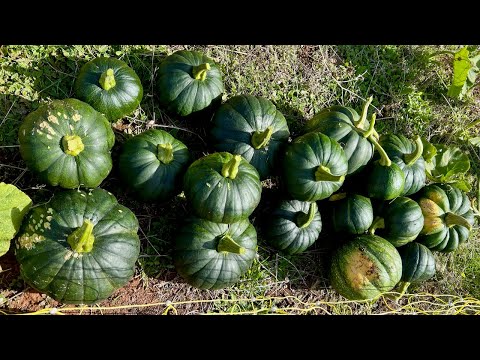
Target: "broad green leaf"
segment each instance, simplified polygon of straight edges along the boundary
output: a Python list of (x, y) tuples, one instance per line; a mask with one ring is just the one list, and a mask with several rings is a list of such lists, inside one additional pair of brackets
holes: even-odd
[(456, 181), (452, 183), (451, 184), (451, 185), (456, 187), (461, 190), (465, 192), (469, 192), (472, 188), (472, 187), (469, 183), (464, 180), (458, 180), (460, 181)]
[(24, 193), (12, 184), (6, 184), (2, 182), (0, 185), (0, 256), (4, 255), (8, 250), (10, 246), (10, 240), (13, 239), (20, 228), (23, 218), (30, 208), (32, 204), (31, 199)]
[(426, 171), (427, 175), (430, 180), (444, 183), (457, 181), (464, 174), (470, 169), (470, 162), (467, 155), (458, 148), (454, 147), (449, 147), (439, 144), (435, 144), (437, 151), (436, 155), (426, 162)]
[(473, 146), (479, 146), (480, 148), (480, 136), (478, 137), (470, 138), (469, 141)]
[(472, 63), (469, 57), (469, 50), (465, 47), (455, 53), (454, 57), (453, 72), (453, 78), (452, 83), (448, 91), (448, 96), (455, 98), (461, 99), (467, 90), (467, 85), (466, 83), (469, 72), (472, 67)]
[(423, 145), (423, 151), (422, 155), (426, 162), (429, 162), (435, 155), (437, 151), (437, 150), (434, 145), (429, 142), (428, 141), (427, 139), (423, 138), (421, 138)]

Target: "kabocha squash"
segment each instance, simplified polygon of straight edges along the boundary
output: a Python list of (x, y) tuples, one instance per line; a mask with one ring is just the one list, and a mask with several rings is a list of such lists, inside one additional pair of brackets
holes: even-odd
[(341, 295), (350, 300), (372, 299), (385, 292), (392, 290), (399, 281), (402, 275), (402, 260), (396, 248), (386, 240), (376, 235), (360, 235), (353, 240), (345, 244), (336, 251), (333, 256), (331, 265), (330, 278), (333, 288)]
[(397, 164), (391, 161), (387, 154), (381, 146), (373, 136), (369, 136), (369, 139), (373, 144), (380, 155), (380, 159), (375, 161), (369, 165), (366, 183), (367, 193), (369, 197), (381, 200), (391, 200), (401, 195), (404, 189), (405, 181), (405, 174)]
[(470, 201), (465, 193), (455, 187), (448, 184), (430, 184), (422, 189), (419, 193), (418, 201), (425, 219), (423, 228), (417, 240), (432, 250), (443, 252), (450, 252), (456, 250), (460, 244), (467, 240), (474, 222), (474, 216), (471, 207)]
[(305, 132), (318, 131), (334, 139), (339, 142), (345, 152), (348, 162), (348, 175), (352, 174), (360, 170), (372, 159), (373, 153), (373, 145), (367, 140), (368, 134), (368, 130), (371, 124), (366, 118), (369, 106), (373, 98), (369, 98), (363, 108), (361, 116), (353, 109), (349, 107), (339, 106), (333, 106), (320, 112), (307, 122), (305, 126)]
[(159, 66), (157, 79), (159, 102), (169, 110), (181, 116), (186, 116), (190, 114), (207, 108), (215, 99), (220, 98), (224, 90), (224, 88), (221, 71), (214, 61), (202, 53), (197, 51), (192, 51), (182, 50), (173, 53), (165, 58)]
[(228, 152), (241, 155), (257, 169), (262, 180), (275, 172), (279, 155), (290, 134), (287, 123), (284, 117), (276, 108), (272, 102), (264, 98), (247, 95), (239, 95), (230, 99), (220, 106), (213, 118), (213, 127), (211, 132), (216, 150)]
[(337, 141), (323, 134), (316, 132), (311, 132), (296, 138), (292, 143), (287, 146), (283, 162), (285, 184), (288, 191), (293, 198), (302, 201), (315, 201), (327, 198), (340, 188), (344, 181), (348, 166), (347, 159), (345, 153)]
[(345, 232), (351, 234), (361, 234), (367, 232), (373, 221), (373, 209), (370, 199), (361, 195), (355, 194), (338, 193), (331, 196), (329, 200), (332, 204), (332, 221), (335, 232)]
[(286, 254), (298, 254), (304, 251), (309, 247), (317, 240), (322, 229), (322, 224), (321, 217), (315, 202), (303, 202), (295, 200), (285, 200), (280, 202), (279, 206), (273, 210), (270, 220), (267, 224), (265, 233), (265, 237), (272, 246)]
[(81, 186), (89, 188), (97, 187), (107, 177), (112, 167), (112, 161), (110, 152), (115, 140), (114, 134), (107, 119), (89, 105), (77, 99), (66, 99), (64, 100), (56, 100), (41, 106), (36, 110), (26, 116), (19, 129), (20, 152), (27, 165), (31, 170), (39, 175), (40, 179), (50, 185), (72, 189)]
[(133, 212), (118, 203), (115, 197), (103, 189), (98, 188), (90, 191), (68, 190), (56, 193), (49, 203), (33, 208), (28, 214), (16, 239), (16, 257), (20, 265), (20, 272), (24, 280), (32, 287), (47, 294), (59, 302), (75, 304), (91, 304), (105, 299), (117, 289), (126, 284), (134, 274), (134, 266), (139, 254), (140, 244), (137, 232), (139, 223)]
[(422, 155), (423, 149), (423, 144), (419, 136), (416, 137), (415, 142), (413, 142), (401, 134), (387, 134), (380, 137), (380, 144), (387, 154), (392, 162), (396, 163), (404, 173), (405, 177), (405, 182), (404, 189), (400, 195), (403, 196), (414, 194), (424, 187), (426, 181), (425, 162)]
[(176, 270), (190, 285), (203, 289), (218, 289), (228, 287), (239, 281), (251, 266), (256, 255), (257, 239), (256, 230), (247, 219), (236, 222), (228, 225), (197, 218), (189, 218), (181, 228), (175, 240), (173, 259)]
[(412, 283), (419, 283), (432, 278), (435, 274), (435, 259), (431, 251), (425, 246), (416, 242), (412, 242), (398, 249), (402, 260), (402, 275), (401, 280), (397, 286), (401, 297)]
[(220, 152), (211, 154), (198, 159), (189, 166), (184, 177), (184, 193), (195, 214), (201, 218), (220, 223), (232, 223), (248, 217), (254, 210), (260, 202), (262, 187), (257, 170), (243, 158), (239, 155), (233, 155), (227, 152)]
[(143, 88), (140, 80), (136, 72), (123, 61), (115, 58), (99, 57), (88, 62), (81, 68), (74, 84), (75, 93), (77, 98), (89, 104), (95, 109), (105, 115), (109, 121), (114, 121), (132, 113), (139, 105), (143, 97)]
[(20, 190), (14, 185), (0, 182), (0, 257), (9, 251), (11, 241), (15, 236), (19, 230), (24, 217), (29, 210), (32, 204), (30, 197)]
[(181, 142), (168, 133), (162, 130), (150, 129), (126, 141), (119, 157), (119, 169), (123, 180), (136, 191), (143, 200), (165, 200), (175, 195), (181, 191), (181, 185), (184, 173), (188, 165), (190, 156), (187, 147)]
[(372, 225), (369, 230), (369, 234), (376, 234), (386, 239), (396, 247), (402, 246), (416, 239), (424, 225), (424, 218), (420, 206), (413, 200), (406, 197), (399, 197), (390, 202), (385, 202), (381, 207), (378, 214), (374, 220)]

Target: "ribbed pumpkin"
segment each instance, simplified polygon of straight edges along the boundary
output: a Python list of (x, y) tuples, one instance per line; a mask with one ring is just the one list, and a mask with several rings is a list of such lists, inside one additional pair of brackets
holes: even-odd
[(189, 166), (184, 177), (184, 193), (196, 216), (212, 221), (222, 223), (232, 223), (249, 217), (260, 201), (262, 187), (257, 170), (243, 158), (239, 155), (233, 155), (227, 152), (220, 152), (211, 154), (198, 159)]
[(278, 111), (273, 103), (265, 98), (248, 95), (238, 95), (228, 100), (218, 108), (213, 118), (213, 127), (211, 131), (215, 149), (241, 155), (257, 169), (262, 180), (273, 174), (275, 174), (279, 155), (290, 135), (287, 123), (283, 115)]
[(141, 102), (143, 97), (143, 88), (140, 80), (136, 72), (123, 61), (115, 58), (100, 57), (92, 60), (83, 65), (78, 74), (74, 86), (75, 93), (77, 98), (89, 104), (95, 109), (105, 115), (109, 121), (114, 121), (134, 112)]
[(257, 239), (256, 230), (247, 219), (236, 222), (228, 225), (197, 218), (189, 218), (181, 228), (175, 240), (173, 259), (177, 272), (192, 286), (203, 289), (218, 289), (228, 287), (239, 281), (251, 266), (256, 255)]
[(391, 161), (386, 152), (373, 136), (370, 136), (369, 139), (374, 145), (380, 155), (380, 159), (375, 161), (368, 166), (367, 171), (366, 185), (367, 193), (369, 197), (381, 200), (391, 200), (399, 196), (403, 193), (405, 182), (405, 174), (397, 164)]
[(151, 129), (131, 138), (123, 145), (122, 152), (119, 157), (119, 167), (123, 181), (133, 188), (143, 200), (165, 200), (175, 195), (181, 191), (181, 187), (183, 176), (187, 168), (190, 157), (187, 147), (181, 142), (165, 131), (156, 129)]
[(373, 147), (364, 134), (370, 126), (369, 120), (366, 120), (368, 108), (372, 100), (372, 97), (365, 103), (361, 117), (353, 108), (338, 105), (327, 108), (318, 113), (305, 124), (304, 132), (310, 132), (314, 131), (323, 133), (339, 142), (345, 152), (348, 162), (348, 175), (352, 174), (360, 170), (372, 159), (373, 153)]
[(72, 190), (57, 192), (49, 203), (32, 208), (25, 220), (16, 240), (16, 257), (20, 265), (20, 272), (24, 280), (32, 287), (63, 303), (80, 304), (91, 304), (106, 299), (117, 289), (126, 284), (134, 274), (135, 263), (139, 255), (140, 243), (137, 233), (138, 222), (133, 212), (118, 203), (115, 197), (103, 189), (98, 188), (90, 191)]
[(378, 211), (378, 213), (369, 230), (370, 234), (376, 234), (386, 239), (396, 247), (402, 246), (416, 239), (424, 225), (424, 218), (420, 206), (412, 199), (405, 197), (399, 197), (390, 202), (385, 202)]
[(406, 291), (411, 283), (415, 284), (422, 282), (431, 278), (435, 275), (435, 259), (432, 253), (428, 248), (421, 244), (416, 242), (412, 242), (398, 249), (402, 260), (402, 275), (401, 280), (398, 285), (398, 290), (400, 293), (400, 298)]
[(347, 159), (345, 153), (338, 143), (338, 142), (323, 134), (316, 132), (311, 132), (296, 138), (292, 143), (287, 146), (283, 162), (285, 184), (287, 190), (293, 198), (302, 201), (315, 201), (327, 198), (340, 188), (344, 181), (348, 166)]
[(332, 221), (335, 232), (345, 232), (351, 234), (361, 234), (366, 232), (372, 224), (373, 218), (373, 209), (370, 199), (361, 195), (355, 194), (340, 193), (332, 195), (329, 199), (332, 206)]
[(385, 292), (392, 290), (399, 281), (402, 274), (402, 260), (396, 248), (386, 240), (376, 235), (360, 235), (353, 240), (345, 244), (336, 251), (333, 256), (331, 265), (330, 278), (333, 288), (340, 294), (350, 300), (372, 299), (380, 295)]
[(157, 81), (159, 99), (161, 104), (171, 111), (182, 116), (186, 116), (192, 113), (207, 108), (215, 99), (220, 98), (224, 90), (221, 70), (219, 68), (213, 60), (202, 53), (197, 51), (180, 50), (166, 57), (159, 66)]
[(267, 224), (265, 232), (265, 237), (272, 246), (286, 254), (292, 255), (301, 253), (311, 246), (317, 240), (322, 229), (322, 224), (321, 217), (315, 202), (303, 202), (295, 200), (284, 200), (274, 209)]
[(392, 162), (396, 163), (404, 173), (405, 177), (405, 182), (404, 189), (400, 195), (403, 196), (414, 194), (424, 187), (426, 179), (425, 162), (422, 156), (423, 146), (420, 136), (416, 137), (415, 142), (413, 142), (401, 134), (387, 134), (380, 137), (380, 144), (387, 154)]
[(471, 208), (471, 204), (466, 194), (457, 188), (447, 184), (430, 184), (422, 189), (419, 193), (418, 201), (425, 219), (423, 228), (417, 240), (433, 251), (448, 252), (456, 250), (460, 244), (467, 240), (474, 222), (474, 216)]
[(41, 106), (26, 117), (20, 127), (19, 132), (20, 153), (29, 168), (39, 175), (40, 179), (50, 185), (71, 189), (81, 186), (89, 188), (97, 187), (107, 177), (112, 167), (112, 161), (110, 152), (115, 140), (114, 134), (107, 119), (89, 105), (77, 99), (67, 99), (63, 100), (56, 100)]

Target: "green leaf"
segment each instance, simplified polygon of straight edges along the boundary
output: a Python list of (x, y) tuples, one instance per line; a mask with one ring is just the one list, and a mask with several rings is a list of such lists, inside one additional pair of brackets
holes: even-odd
[(436, 155), (426, 162), (426, 169), (427, 177), (433, 181), (444, 183), (458, 181), (460, 177), (468, 171), (470, 167), (470, 162), (467, 155), (458, 148), (456, 147), (449, 147), (439, 144), (435, 144), (437, 151)]
[(422, 155), (426, 162), (428, 162), (436, 155), (437, 151), (436, 147), (432, 144), (425, 138), (422, 137), (421, 139), (423, 144), (423, 151)]
[(458, 180), (460, 181), (456, 181), (450, 184), (453, 186), (454, 186), (463, 191), (468, 192), (472, 189), (472, 187), (469, 183), (464, 180)]
[(4, 255), (8, 250), (10, 246), (10, 240), (13, 239), (20, 228), (23, 218), (30, 208), (32, 204), (32, 200), (23, 192), (13, 185), (0, 182), (0, 200), (1, 198), (0, 207), (0, 256)]
[(470, 138), (469, 141), (473, 146), (479, 146), (480, 148), (480, 136), (478, 137)]
[(453, 66), (454, 70), (453, 75), (453, 80), (451, 85), (448, 91), (448, 96), (454, 98), (461, 99), (467, 90), (467, 77), (469, 76), (469, 72), (472, 67), (472, 63), (469, 57), (469, 50), (465, 47), (455, 53), (454, 58), (454, 62)]

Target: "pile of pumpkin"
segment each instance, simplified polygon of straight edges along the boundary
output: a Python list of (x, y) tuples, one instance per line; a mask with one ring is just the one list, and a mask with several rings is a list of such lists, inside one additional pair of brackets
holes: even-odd
[[(435, 272), (435, 262), (431, 251), (453, 251), (468, 238), (474, 220), (469, 199), (462, 191), (447, 184), (425, 184), (426, 180), (421, 139), (412, 141), (402, 135), (388, 134), (380, 136), (375, 129), (375, 115), (367, 119), (371, 97), (360, 114), (348, 107), (333, 106), (318, 113), (306, 123), (303, 134), (291, 140), (286, 120), (270, 100), (248, 95), (238, 95), (220, 105), (213, 115), (210, 132), (216, 152), (192, 161), (186, 145), (163, 130), (151, 129), (130, 138), (122, 145), (118, 167), (124, 183), (144, 201), (167, 201), (183, 191), (192, 213), (175, 236), (173, 258), (176, 270), (190, 284), (201, 289), (218, 289), (233, 285), (246, 273), (256, 256), (258, 234), (248, 218), (261, 201), (262, 181), (271, 176), (278, 177), (283, 196), (269, 214), (270, 219), (264, 224), (264, 237), (272, 246), (285, 254), (300, 254), (322, 238), (322, 208), (341, 244), (332, 255), (330, 277), (332, 286), (347, 299), (368, 299), (399, 286), (399, 292), (405, 291), (408, 284), (431, 278)], [(98, 58), (83, 65), (74, 84), (77, 99), (53, 100), (27, 115), (19, 130), (20, 152), (28, 167), (45, 183), (71, 190), (56, 191), (50, 202), (32, 208), (25, 217), (15, 240), (15, 253), (24, 279), (31, 286), (61, 302), (89, 304), (105, 299), (131, 279), (139, 252), (138, 222), (133, 212), (118, 203), (114, 195), (98, 187), (112, 169), (111, 152), (115, 139), (110, 122), (131, 114), (141, 102), (143, 91), (138, 75), (120, 59)], [(213, 60), (196, 51), (178, 51), (165, 58), (159, 67), (157, 80), (158, 98), (167, 111), (184, 116), (206, 109), (222, 96), (224, 89), (221, 72)]]

